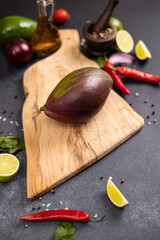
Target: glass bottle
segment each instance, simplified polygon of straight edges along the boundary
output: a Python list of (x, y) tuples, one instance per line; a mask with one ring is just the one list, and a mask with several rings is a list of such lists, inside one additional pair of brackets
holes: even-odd
[[(58, 30), (57, 29), (52, 22), (53, 18), (54, 10), (54, 0), (36, 0), (38, 8), (38, 12), (39, 14), (37, 27), (32, 37), (31, 42), (32, 47), (34, 51), (38, 57), (45, 57), (56, 51), (60, 46), (61, 44), (61, 42)], [(50, 4), (51, 6), (51, 14), (49, 18), (48, 19), (47, 12), (47, 8)]]

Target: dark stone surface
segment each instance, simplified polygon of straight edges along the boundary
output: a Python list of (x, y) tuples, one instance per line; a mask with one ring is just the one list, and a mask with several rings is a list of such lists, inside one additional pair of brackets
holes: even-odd
[[(5, 240), (38, 240), (42, 239), (49, 240), (53, 239), (53, 233), (57, 226), (57, 222), (28, 223), (29, 227), (25, 229), (25, 222), (20, 222), (18, 218), (22, 215), (46, 209), (46, 207), (42, 207), (38, 210), (39, 205), (51, 203), (49, 209), (62, 208), (78, 209), (88, 212), (92, 217), (97, 213), (99, 218), (105, 214), (105, 219), (100, 223), (73, 223), (77, 228), (75, 235), (77, 239), (124, 240), (158, 240), (160, 235), (160, 189), (159, 185), (160, 161), (160, 92), (160, 88), (159, 84), (149, 84), (128, 79), (123, 81), (131, 92), (131, 96), (124, 97), (128, 103), (132, 103), (133, 109), (139, 113), (145, 120), (145, 125), (143, 129), (118, 148), (96, 163), (84, 171), (55, 189), (56, 194), (48, 193), (41, 199), (31, 202), (26, 198), (26, 155), (24, 150), (16, 154), (20, 161), (20, 169), (17, 175), (13, 181), (6, 183), (0, 183), (0, 239)], [(137, 61), (136, 67), (143, 71), (160, 75), (160, 70), (159, 66), (160, 60), (159, 48), (160, 42), (159, 14), (160, 10), (160, 1), (156, 0), (152, 1), (138, 0), (131, 1), (123, 0), (117, 6), (114, 12), (113, 16), (118, 18), (123, 22), (124, 28), (130, 32), (134, 39), (135, 43), (140, 39), (144, 41), (149, 48), (152, 54), (152, 59), (147, 61), (142, 64)], [(0, 121), (0, 130), (4, 131), (3, 135), (9, 135), (10, 131), (14, 135), (19, 136), (23, 141), (22, 122), (21, 114), (24, 100), (22, 97), (24, 95), (22, 82), (23, 72), (27, 69), (29, 65), (23, 68), (18, 68), (12, 67), (9, 72), (2, 48), (0, 51), (0, 115), (2, 118)], [(95, 20), (103, 10), (108, 1), (100, 0), (96, 1), (86, 0), (77, 1), (71, 0), (56, 0), (56, 8), (66, 8), (71, 15), (71, 18), (58, 28), (75, 28), (79, 30), (80, 36), (82, 36), (81, 31), (83, 26), (87, 20)], [(2, 18), (9, 15), (23, 15), (37, 20), (37, 10), (35, 1), (7, 0), (9, 1), (0, 1), (0, 14)], [(111, 175), (115, 183), (129, 201), (130, 205), (123, 209), (116, 208), (108, 199), (106, 195), (106, 181)], [(10, 124), (10, 120), (18, 121), (20, 125)], [(122, 178), (126, 179), (124, 183), (120, 184)], [(15, 113), (9, 118), (11, 110)], [(136, 92), (140, 93), (138, 97), (134, 96)], [(144, 99), (148, 99), (148, 103), (144, 103)], [(154, 119), (158, 119), (156, 123), (152, 123)], [(155, 107), (150, 107), (153, 102)], [(2, 113), (5, 108), (7, 113)], [(1, 121), (5, 117), (7, 121)], [(151, 126), (147, 125), (150, 120)], [(101, 175), (105, 178), (100, 180)], [(17, 95), (17, 100), (13, 97)], [(36, 207), (35, 211), (31, 207)], [(154, 115), (150, 114), (155, 111)], [(149, 115), (149, 119), (145, 118)]]

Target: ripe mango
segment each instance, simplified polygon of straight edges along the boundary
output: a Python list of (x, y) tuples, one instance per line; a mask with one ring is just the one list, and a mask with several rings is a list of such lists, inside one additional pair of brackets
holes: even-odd
[(82, 68), (74, 71), (70, 73), (61, 80), (51, 93), (43, 107), (39, 109), (44, 112), (47, 116), (61, 122), (68, 123), (82, 123), (87, 121), (91, 118), (95, 116), (102, 108), (106, 100), (113, 85), (113, 81), (109, 74), (102, 70), (97, 68), (89, 67), (85, 67), (87, 68)]

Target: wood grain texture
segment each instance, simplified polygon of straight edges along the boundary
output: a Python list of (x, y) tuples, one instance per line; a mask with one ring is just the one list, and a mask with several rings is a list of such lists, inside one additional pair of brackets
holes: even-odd
[(52, 90), (63, 77), (72, 71), (79, 68), (92, 66), (93, 67), (99, 67), (96, 63), (82, 55), (79, 49), (79, 36), (77, 30), (61, 30), (60, 34), (62, 41), (62, 45), (57, 52), (33, 65), (24, 73), (24, 91), (28, 95), (24, 103), (22, 116), (27, 159), (27, 195), (28, 199), (33, 200), (44, 194), (78, 173), (92, 164), (104, 156), (117, 147), (138, 131), (144, 124), (144, 120), (117, 94), (112, 90), (103, 108), (95, 117), (85, 124), (75, 125), (61, 123), (47, 117), (43, 112), (38, 114), (37, 111), (45, 102), (48, 96)]

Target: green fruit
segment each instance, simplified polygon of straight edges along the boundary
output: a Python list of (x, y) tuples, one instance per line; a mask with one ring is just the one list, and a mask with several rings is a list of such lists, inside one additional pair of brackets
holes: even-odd
[(0, 182), (7, 182), (13, 179), (17, 173), (19, 169), (20, 162), (19, 161), (14, 155), (6, 153), (2, 153), (4, 154), (0, 154)]
[(110, 19), (110, 23), (112, 23), (117, 29), (117, 31), (123, 30), (123, 26), (121, 21), (119, 19), (112, 17)]
[(4, 45), (8, 43), (11, 39), (16, 38), (23, 38), (29, 41), (31, 38), (36, 28), (37, 24), (37, 22), (31, 19), (25, 17), (19, 16), (9, 16), (2, 19), (0, 19), (0, 45)]
[(104, 71), (100, 69), (91, 67), (83, 68), (74, 71), (64, 77), (54, 89), (48, 98), (44, 106), (39, 110), (44, 111), (47, 116), (59, 121), (67, 123), (80, 123), (85, 122), (96, 115), (100, 111), (104, 104), (108, 96), (113, 84), (112, 78)]
[(124, 53), (129, 53), (133, 50), (134, 46), (134, 42), (132, 37), (128, 31), (124, 30), (120, 30), (116, 35), (116, 50)]

